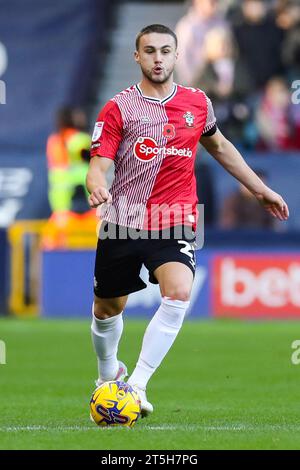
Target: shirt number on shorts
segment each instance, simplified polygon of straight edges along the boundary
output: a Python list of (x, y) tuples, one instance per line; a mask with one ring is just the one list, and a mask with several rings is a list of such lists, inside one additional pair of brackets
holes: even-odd
[(194, 246), (189, 243), (188, 242), (183, 240), (179, 240), (178, 242), (179, 244), (184, 245), (180, 250), (180, 252), (186, 255), (191, 259), (190, 263), (195, 267), (194, 253)]

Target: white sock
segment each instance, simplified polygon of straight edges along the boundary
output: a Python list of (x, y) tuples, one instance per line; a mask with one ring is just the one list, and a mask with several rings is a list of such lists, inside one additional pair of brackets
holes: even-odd
[(119, 364), (117, 358), (118, 345), (123, 331), (123, 318), (122, 313), (104, 320), (97, 319), (93, 313), (93, 318), (91, 328), (93, 345), (97, 356), (99, 377), (100, 379), (105, 381), (110, 380), (114, 380), (119, 368)]
[(173, 300), (163, 296), (161, 304), (148, 326), (145, 333), (141, 351), (136, 367), (128, 380), (131, 385), (136, 385), (141, 389), (145, 390), (148, 382), (152, 375), (159, 366), (171, 347), (183, 323), (184, 317), (189, 305), (190, 301)]

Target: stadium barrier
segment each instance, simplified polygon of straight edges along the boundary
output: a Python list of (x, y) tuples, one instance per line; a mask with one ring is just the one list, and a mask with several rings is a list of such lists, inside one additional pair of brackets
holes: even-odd
[(0, 315), (7, 313), (8, 308), (7, 301), (7, 296), (9, 288), (9, 269), (8, 265), (9, 259), (9, 249), (7, 237), (7, 233), (6, 229), (0, 228), (0, 261), (1, 265), (0, 274)]
[(43, 230), (46, 224), (45, 220), (38, 221), (34, 220), (16, 221), (8, 230), (8, 235), (10, 246), (10, 285), (9, 306), (10, 312), (20, 316), (31, 314), (37, 314), (39, 310), (39, 281), (41, 277), (40, 268), (40, 243)]
[[(300, 318), (300, 255), (297, 251), (267, 250), (251, 250), (239, 249), (231, 250), (204, 249), (196, 252), (197, 266), (191, 304), (188, 314), (190, 318), (216, 317), (261, 318)], [(43, 251), (42, 259), (41, 311), (44, 316), (89, 317), (91, 309), (95, 250), (69, 251)], [(147, 289), (133, 294), (129, 297), (125, 315), (139, 317), (151, 317), (160, 302), (160, 294), (158, 286), (149, 284)], [(141, 277), (147, 283), (147, 270), (142, 270)]]
[[(188, 314), (192, 318), (213, 317), (266, 318), (300, 318), (300, 267), (299, 238), (297, 233), (286, 235), (275, 233), (235, 232), (231, 233), (211, 231), (207, 230), (205, 248), (196, 252), (197, 266), (190, 308)], [(10, 227), (8, 234), (11, 250), (11, 288), (9, 301), (10, 311), (18, 315), (35, 314), (41, 313), (48, 317), (89, 317), (93, 294), (93, 274), (96, 244), (97, 240), (95, 214), (91, 213), (83, 215), (69, 213), (62, 217), (41, 221), (18, 221)], [(160, 302), (160, 293), (157, 285), (149, 284), (147, 289), (130, 295), (125, 312), (130, 316), (151, 317)], [(148, 273), (144, 268), (140, 274), (144, 281), (148, 283)]]
[[(76, 250), (89, 249), (94, 251), (97, 243), (97, 228), (94, 210), (81, 215), (70, 212), (54, 216), (47, 220), (34, 220), (16, 221), (8, 230), (8, 237), (10, 245), (10, 285), (9, 306), (10, 312), (19, 315), (37, 315), (40, 311), (40, 301), (41, 281), (44, 275), (41, 256), (42, 250), (48, 251), (55, 250), (67, 250), (77, 252)], [(67, 269), (72, 270), (72, 263)]]

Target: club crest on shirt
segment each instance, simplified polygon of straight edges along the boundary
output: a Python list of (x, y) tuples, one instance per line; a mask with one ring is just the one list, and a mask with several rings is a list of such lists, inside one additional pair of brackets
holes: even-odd
[(194, 127), (194, 122), (195, 116), (191, 113), (193, 112), (188, 111), (187, 110), (183, 116), (183, 119), (184, 117), (186, 123), (186, 127)]
[(163, 137), (166, 137), (167, 139), (171, 139), (175, 137), (176, 134), (174, 125), (172, 124), (164, 124), (163, 131)]

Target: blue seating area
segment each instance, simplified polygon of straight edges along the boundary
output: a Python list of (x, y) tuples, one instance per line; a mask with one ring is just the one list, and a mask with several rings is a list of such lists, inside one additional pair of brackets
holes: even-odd
[(8, 59), (7, 69), (1, 78), (6, 84), (6, 105), (0, 107), (0, 139), (1, 143), (0, 156), (11, 154), (16, 155), (18, 151), (22, 155), (37, 152), (44, 156), (46, 138), (53, 129), (54, 114), (60, 106), (67, 104), (86, 106), (91, 97), (95, 75), (97, 71), (96, 65), (106, 43), (106, 28), (109, 22), (110, 13), (114, 3), (107, 0), (51, 0), (42, 9), (40, 0), (27, 0), (25, 9), (17, 0), (12, 0), (5, 5), (5, 15), (0, 15), (0, 39), (7, 51)]

